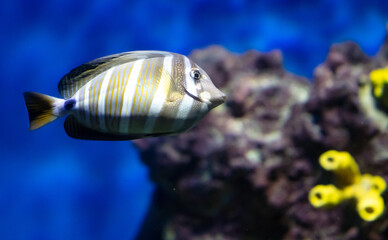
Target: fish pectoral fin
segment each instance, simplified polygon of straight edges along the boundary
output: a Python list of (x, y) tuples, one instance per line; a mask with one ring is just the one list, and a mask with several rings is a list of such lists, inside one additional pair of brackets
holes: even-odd
[(183, 95), (177, 91), (174, 91), (172, 92), (167, 96), (166, 101), (170, 103), (173, 103), (177, 101), (182, 99), (183, 97)]
[(85, 126), (77, 121), (77, 119), (73, 116), (71, 115), (66, 118), (64, 125), (65, 130), (68, 135), (69, 136), (76, 139), (89, 140), (113, 141), (140, 139), (141, 138), (146, 137), (144, 134), (127, 134), (123, 135), (108, 133), (101, 132), (90, 128)]

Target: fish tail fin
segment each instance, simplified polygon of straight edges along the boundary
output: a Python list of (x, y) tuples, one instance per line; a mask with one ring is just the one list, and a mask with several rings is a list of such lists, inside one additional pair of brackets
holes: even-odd
[(60, 99), (46, 95), (34, 92), (23, 92), (24, 97), (26, 106), (28, 111), (29, 117), (29, 130), (35, 130), (51, 122), (60, 117), (60, 114), (55, 114), (56, 106), (55, 104), (57, 100), (61, 100)]

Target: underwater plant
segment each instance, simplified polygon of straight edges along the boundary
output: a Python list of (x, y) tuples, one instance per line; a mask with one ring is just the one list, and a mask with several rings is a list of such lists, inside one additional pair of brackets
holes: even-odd
[(381, 195), (386, 190), (386, 182), (382, 177), (369, 174), (361, 174), (358, 165), (352, 156), (347, 152), (329, 150), (321, 155), (319, 159), (319, 163), (325, 170), (333, 172), (336, 178), (337, 186), (331, 185), (317, 185), (309, 191), (309, 200), (312, 205), (317, 208), (325, 207), (327, 208), (336, 206), (345, 200), (349, 200), (354, 199), (356, 202), (356, 210), (361, 218), (366, 221), (373, 221), (382, 215), (385, 207), (384, 205), (384, 201)]

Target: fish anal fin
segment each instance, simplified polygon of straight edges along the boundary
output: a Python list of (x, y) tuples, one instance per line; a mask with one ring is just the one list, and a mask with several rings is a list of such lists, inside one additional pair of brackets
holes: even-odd
[(109, 133), (105, 133), (100, 131), (95, 130), (85, 126), (77, 121), (77, 119), (73, 116), (71, 115), (66, 118), (64, 125), (65, 130), (68, 135), (69, 136), (76, 139), (89, 140), (113, 141), (128, 140), (138, 139), (146, 136), (143, 134), (135, 134), (121, 135)]

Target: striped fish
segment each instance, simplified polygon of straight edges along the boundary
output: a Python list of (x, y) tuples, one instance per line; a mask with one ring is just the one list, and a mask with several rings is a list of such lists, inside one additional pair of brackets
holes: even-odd
[(225, 101), (225, 95), (215, 87), (210, 78), (202, 69), (185, 56), (174, 53), (158, 51), (134, 51), (102, 57), (84, 64), (72, 70), (59, 81), (58, 88), (63, 99), (57, 98), (34, 92), (25, 92), (24, 96), (30, 120), (30, 130), (35, 130), (60, 117), (68, 115), (65, 121), (65, 130), (69, 136), (77, 139), (98, 140), (127, 140), (155, 136), (172, 135), (186, 131), (192, 127), (208, 112)]

